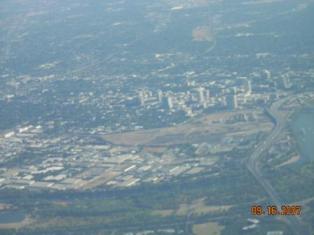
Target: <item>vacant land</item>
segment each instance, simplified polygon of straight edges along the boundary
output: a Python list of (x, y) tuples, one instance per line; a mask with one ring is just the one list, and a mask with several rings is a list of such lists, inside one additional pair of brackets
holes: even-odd
[[(270, 131), (272, 127), (272, 123), (264, 115), (262, 111), (240, 111), (236, 112), (227, 112), (209, 115), (205, 116), (201, 118), (193, 119), (190, 121), (173, 127), (127, 132), (123, 133), (109, 134), (104, 136), (105, 140), (117, 145), (134, 146), (168, 146), (177, 144), (211, 142), (221, 142), (223, 137), (229, 137), (236, 138), (264, 131)], [(254, 119), (250, 120), (243, 120), (238, 117), (254, 116)]]
[(181, 216), (186, 216), (190, 211), (193, 215), (200, 216), (205, 214), (216, 213), (222, 213), (227, 211), (232, 208), (232, 205), (221, 205), (217, 206), (213, 205), (206, 205), (205, 200), (207, 198), (201, 198), (196, 200), (195, 200), (190, 204), (181, 204), (178, 209), (174, 210), (175, 209), (171, 209), (157, 210), (153, 211), (153, 215), (158, 215), (164, 217), (172, 215)]
[(196, 235), (220, 235), (223, 228), (223, 227), (216, 223), (214, 223), (208, 222), (210, 223), (201, 224), (197, 224), (193, 226), (193, 233)]

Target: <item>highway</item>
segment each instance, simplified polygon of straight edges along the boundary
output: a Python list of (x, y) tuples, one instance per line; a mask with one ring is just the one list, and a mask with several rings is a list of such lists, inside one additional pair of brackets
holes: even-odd
[[(249, 170), (258, 182), (263, 188), (270, 198), (273, 204), (280, 208), (283, 204), (281, 201), (279, 196), (268, 180), (264, 178), (260, 168), (260, 164), (259, 163), (263, 155), (263, 153), (269, 149), (285, 127), (287, 122), (288, 118), (292, 112), (287, 114), (284, 114), (278, 110), (285, 102), (296, 98), (295, 96), (291, 96), (280, 100), (274, 103), (269, 110), (266, 110), (275, 122), (275, 126), (271, 133), (267, 138), (267, 139), (257, 146), (255, 150), (250, 157), (247, 166)], [(310, 234), (308, 230), (302, 223), (300, 217), (290, 216), (282, 216), (282, 220), (288, 225), (291, 232), (295, 235), (303, 235)]]

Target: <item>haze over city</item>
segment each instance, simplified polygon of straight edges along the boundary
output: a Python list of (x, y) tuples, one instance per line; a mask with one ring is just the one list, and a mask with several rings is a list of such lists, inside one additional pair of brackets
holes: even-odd
[(176, 235), (312, 235), (314, 230), (314, 50), (314, 0), (308, 0), (121, 0), (117, 1), (57, 0), (2, 0), (0, 6), (0, 234), (62, 234)]

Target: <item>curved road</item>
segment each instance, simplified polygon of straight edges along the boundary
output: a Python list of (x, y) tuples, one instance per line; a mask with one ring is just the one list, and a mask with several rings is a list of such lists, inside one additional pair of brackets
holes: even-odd
[[(264, 142), (258, 145), (256, 149), (251, 156), (247, 164), (248, 169), (263, 188), (266, 192), (274, 204), (279, 208), (284, 204), (282, 204), (279, 196), (268, 180), (264, 178), (259, 165), (259, 160), (261, 160), (262, 154), (271, 147), (274, 141), (284, 129), (286, 125), (288, 117), (291, 113), (284, 115), (278, 110), (282, 105), (284, 103), (292, 98), (297, 98), (295, 97), (287, 97), (283, 99), (276, 102), (271, 106), (270, 110), (267, 110), (270, 115), (274, 118), (275, 122), (275, 127), (271, 133)], [(309, 232), (301, 222), (299, 217), (292, 216), (290, 217), (282, 217), (283, 221), (288, 225), (291, 232), (296, 235), (303, 235), (310, 234)]]

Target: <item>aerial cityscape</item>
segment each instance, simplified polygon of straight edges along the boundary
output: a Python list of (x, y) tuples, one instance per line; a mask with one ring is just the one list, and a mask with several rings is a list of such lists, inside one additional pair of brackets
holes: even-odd
[(314, 0), (167, 0), (75, 1), (3, 0), (0, 6), (0, 234), (95, 234), (152, 235), (176, 234), (189, 235), (314, 235), (314, 31), (311, 24), (314, 19)]

